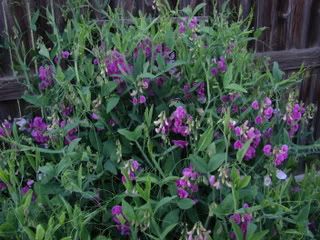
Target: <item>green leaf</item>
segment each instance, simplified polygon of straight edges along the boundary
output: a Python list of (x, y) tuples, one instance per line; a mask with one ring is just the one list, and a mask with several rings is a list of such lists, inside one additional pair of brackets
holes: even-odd
[(111, 112), (117, 105), (119, 103), (120, 97), (113, 97), (109, 99), (108, 98), (107, 107), (107, 113)]
[(192, 15), (195, 16), (200, 10), (206, 6), (206, 3), (200, 3), (202, 4), (198, 4), (193, 11)]
[(216, 170), (225, 162), (226, 158), (226, 154), (224, 153), (218, 153), (214, 155), (210, 160), (208, 166), (208, 171), (211, 172), (215, 171)]
[(32, 16), (30, 26), (32, 30), (32, 31), (36, 31), (37, 29), (36, 23), (39, 17), (40, 12), (38, 8), (38, 10), (32, 14)]
[(231, 220), (232, 228), (234, 233), (235, 233), (237, 240), (243, 240), (243, 234), (239, 226)]
[(198, 156), (194, 155), (190, 155), (190, 157), (189, 157), (193, 166), (194, 166), (196, 170), (202, 173), (207, 173), (208, 171), (208, 166), (204, 159)]
[(206, 130), (200, 137), (200, 139), (198, 143), (197, 148), (198, 151), (202, 151), (206, 150), (210, 143), (212, 142), (213, 138), (213, 128), (210, 128)]
[(38, 225), (37, 225), (36, 229), (36, 233), (35, 240), (43, 240), (45, 235), (45, 230), (41, 224), (40, 224)]
[(216, 154), (216, 144), (217, 143), (213, 142), (207, 147), (207, 153), (210, 158), (214, 155)]
[(274, 62), (273, 65), (272, 71), (273, 77), (274, 77), (276, 81), (281, 81), (282, 79), (283, 74), (284, 74), (280, 69), (278, 62)]
[(160, 238), (161, 240), (165, 240), (167, 235), (173, 230), (178, 223), (173, 223), (175, 224), (172, 224), (168, 226), (163, 230), (161, 235)]
[(155, 213), (157, 212), (159, 208), (171, 202), (178, 197), (176, 196), (173, 196), (169, 197), (165, 197), (163, 198), (159, 201), (157, 203), (155, 207), (154, 212)]
[(180, 209), (186, 210), (191, 208), (192, 206), (193, 208), (194, 202), (192, 199), (184, 198), (186, 199), (180, 199), (177, 201), (177, 205), (178, 205)]
[(251, 144), (252, 140), (250, 140), (246, 142), (240, 150), (238, 150), (236, 155), (237, 161), (242, 162), (243, 159), (245, 155)]
[(125, 137), (130, 141), (136, 141), (140, 138), (142, 129), (141, 130), (141, 126), (139, 129), (139, 125), (135, 130), (136, 131), (132, 132), (126, 129), (119, 129), (118, 132), (119, 133)]
[(233, 90), (237, 92), (247, 93), (247, 90), (240, 85), (235, 83), (232, 83), (228, 85), (224, 88), (231, 90)]
[(238, 183), (238, 184), (237, 188), (240, 189), (247, 187), (250, 182), (251, 178), (251, 176), (246, 176), (242, 178)]
[(31, 104), (35, 106), (36, 107), (44, 107), (48, 105), (49, 104), (49, 100), (47, 96), (43, 95), (25, 95), (21, 97), (23, 98), (22, 99)]
[(48, 50), (44, 44), (42, 44), (40, 48), (39, 54), (47, 58), (48, 59), (50, 59), (50, 55)]
[(255, 233), (252, 237), (252, 238), (247, 239), (249, 240), (260, 240), (264, 239), (264, 237), (268, 234), (269, 230), (263, 230), (265, 231), (261, 231), (257, 233)]
[(118, 84), (116, 82), (110, 81), (108, 82), (104, 85), (103, 85), (101, 89), (101, 93), (102, 97), (108, 96), (109, 95), (117, 88)]
[(135, 217), (136, 219), (133, 207), (127, 202), (123, 199), (122, 202), (123, 212), (126, 218), (130, 221), (135, 221)]
[(111, 160), (107, 160), (104, 165), (104, 169), (108, 171), (114, 175), (117, 175), (117, 169), (115, 165)]

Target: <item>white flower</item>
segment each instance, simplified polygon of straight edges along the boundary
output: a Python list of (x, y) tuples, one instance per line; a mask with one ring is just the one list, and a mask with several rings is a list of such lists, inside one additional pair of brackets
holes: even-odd
[(267, 187), (271, 186), (272, 182), (272, 181), (269, 175), (266, 175), (264, 178), (264, 185)]
[(286, 173), (281, 170), (277, 169), (276, 172), (276, 177), (280, 180), (285, 180), (287, 177)]

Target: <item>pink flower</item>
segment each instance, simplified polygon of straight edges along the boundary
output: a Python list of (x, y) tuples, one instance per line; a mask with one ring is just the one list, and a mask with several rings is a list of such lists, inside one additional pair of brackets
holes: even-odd
[(255, 110), (259, 110), (260, 106), (259, 107), (259, 102), (256, 100), (252, 102), (251, 107)]

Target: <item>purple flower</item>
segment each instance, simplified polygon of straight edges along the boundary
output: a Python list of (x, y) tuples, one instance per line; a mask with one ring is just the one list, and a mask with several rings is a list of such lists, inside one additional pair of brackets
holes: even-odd
[(267, 106), (271, 106), (272, 104), (272, 102), (270, 98), (266, 97), (264, 100), (264, 104)]
[(260, 106), (259, 107), (259, 102), (256, 100), (252, 102), (251, 107), (255, 110), (259, 110)]
[(263, 147), (263, 151), (266, 156), (271, 156), (272, 152), (272, 146), (269, 144), (268, 144)]
[(261, 116), (257, 116), (255, 119), (255, 123), (258, 125), (262, 124), (263, 122), (263, 118)]
[(185, 190), (181, 188), (178, 188), (177, 193), (178, 191), (178, 197), (182, 199), (187, 198), (189, 197), (189, 193)]
[(122, 210), (122, 206), (118, 205), (116, 205), (112, 208), (111, 212), (113, 216), (112, 220), (116, 223), (116, 227), (118, 231), (119, 231), (121, 235), (130, 235), (131, 230), (130, 228), (130, 224), (124, 215)]
[(7, 187), (5, 183), (1, 181), (0, 182), (0, 191), (2, 191), (6, 189)]
[(53, 71), (51, 66), (40, 66), (38, 73), (40, 75), (38, 75), (40, 80), (39, 87), (40, 90), (44, 90), (52, 86), (53, 84)]
[(242, 134), (242, 129), (240, 127), (236, 127), (235, 126), (234, 131), (236, 135), (237, 136), (241, 136)]
[(146, 103), (146, 97), (142, 95), (139, 97), (139, 103), (142, 104)]
[(188, 142), (183, 140), (172, 140), (173, 144), (178, 147), (182, 149), (186, 148), (188, 146)]
[(71, 54), (69, 51), (62, 51), (61, 53), (61, 57), (64, 59), (68, 59)]
[(211, 175), (209, 178), (209, 183), (211, 187), (215, 187), (216, 179), (214, 175)]
[(118, 205), (116, 205), (112, 207), (112, 215), (118, 215), (122, 214), (122, 206)]
[(92, 120), (99, 120), (100, 118), (101, 117), (97, 114), (93, 112), (90, 116)]
[(192, 31), (193, 30), (196, 28), (197, 28), (198, 24), (198, 20), (197, 17), (193, 17), (189, 23), (189, 27)]
[(239, 224), (241, 223), (241, 215), (237, 213), (236, 213), (232, 215), (231, 214), (230, 221), (231, 219), (234, 223)]
[(243, 143), (239, 140), (237, 140), (234, 144), (234, 149), (241, 149), (243, 147)]
[(215, 77), (218, 75), (218, 71), (219, 72), (217, 67), (213, 67), (212, 69), (211, 67), (211, 74)]
[(227, 71), (227, 65), (226, 61), (224, 57), (220, 57), (220, 60), (217, 61), (217, 67), (219, 71), (219, 72), (224, 73)]
[(134, 97), (133, 97), (131, 101), (133, 105), (137, 105), (139, 102), (138, 98)]
[(31, 135), (35, 141), (36, 142), (40, 144), (43, 144), (48, 142), (49, 138), (46, 134), (47, 129), (47, 125), (41, 117), (35, 117), (31, 123), (30, 125), (31, 131)]
[(178, 30), (180, 34), (182, 34), (186, 32), (186, 28), (184, 22), (180, 21), (182, 22), (179, 22), (179, 25)]
[(267, 108), (263, 111), (264, 115), (264, 116), (266, 119), (270, 119), (272, 116), (274, 111), (272, 107), (269, 107)]
[(94, 58), (93, 63), (95, 65), (99, 65), (100, 62), (98, 58)]
[(73, 107), (71, 106), (63, 106), (62, 113), (63, 116), (66, 117), (70, 116), (73, 112)]

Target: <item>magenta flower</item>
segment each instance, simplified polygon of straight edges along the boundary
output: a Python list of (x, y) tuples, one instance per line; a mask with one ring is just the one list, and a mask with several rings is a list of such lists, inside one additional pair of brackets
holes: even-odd
[(262, 116), (258, 116), (255, 118), (255, 122), (257, 125), (261, 125), (263, 123), (263, 119)]
[(271, 156), (272, 152), (272, 146), (269, 144), (268, 144), (263, 147), (263, 151), (266, 156)]
[(197, 17), (193, 17), (190, 21), (189, 23), (189, 27), (192, 31), (193, 30), (198, 27), (198, 21)]
[(186, 32), (186, 28), (184, 22), (180, 21), (182, 22), (179, 22), (179, 25), (178, 30), (180, 34), (182, 34)]
[(184, 168), (182, 172), (183, 175), (184, 176), (177, 180), (176, 179), (177, 193), (178, 197), (181, 198), (193, 198), (193, 194), (197, 192), (198, 192), (199, 188), (198, 187), (197, 182), (199, 175), (199, 173), (193, 170), (192, 166), (187, 167), (189, 168)]
[(61, 53), (61, 57), (64, 59), (68, 59), (71, 54), (69, 51), (62, 51)]
[(259, 102), (256, 100), (252, 102), (251, 107), (255, 110), (259, 110), (260, 106), (259, 107)]
[(243, 143), (239, 140), (237, 140), (234, 144), (234, 149), (241, 149), (243, 147)]
[(116, 205), (112, 207), (112, 215), (118, 215), (122, 214), (122, 206), (118, 205)]
[(122, 206), (118, 205), (116, 205), (112, 208), (111, 212), (113, 216), (112, 220), (116, 223), (116, 227), (118, 231), (119, 231), (121, 235), (130, 235), (131, 231), (130, 227), (130, 223), (129, 222), (124, 215), (122, 210)]
[(219, 72), (217, 67), (213, 67), (212, 69), (211, 67), (211, 73), (215, 78), (217, 76)]
[(142, 104), (146, 103), (146, 97), (142, 95), (139, 97), (139, 103)]
[(47, 89), (52, 86), (54, 82), (53, 81), (53, 71), (51, 66), (40, 66), (38, 75), (40, 80), (39, 87), (40, 90), (44, 90)]
[(226, 61), (224, 57), (220, 57), (220, 60), (217, 61), (217, 67), (219, 71), (219, 72), (224, 73), (227, 71), (227, 65)]
[(183, 140), (172, 140), (173, 144), (178, 147), (182, 149), (186, 148), (188, 146), (188, 142)]

